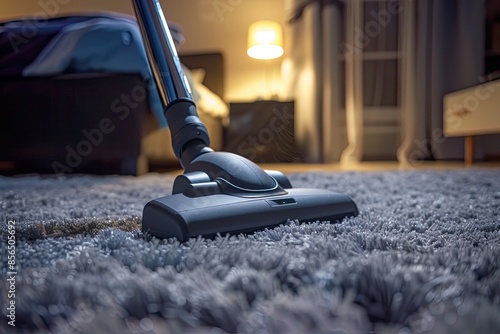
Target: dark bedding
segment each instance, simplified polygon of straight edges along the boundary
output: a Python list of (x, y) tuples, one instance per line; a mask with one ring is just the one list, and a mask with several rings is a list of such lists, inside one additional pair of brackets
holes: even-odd
[(54, 37), (67, 27), (91, 20), (97, 18), (109, 17), (110, 16), (93, 15), (91, 16), (72, 16), (52, 18), (44, 22), (37, 21), (19, 20), (8, 21), (0, 23), (0, 76), (19, 76), (23, 74), (23, 69), (35, 61), (37, 57), (44, 49)]

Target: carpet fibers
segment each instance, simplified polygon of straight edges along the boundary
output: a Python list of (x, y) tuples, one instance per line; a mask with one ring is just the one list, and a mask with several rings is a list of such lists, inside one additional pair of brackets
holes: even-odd
[[(469, 170), (465, 171), (422, 171), (359, 173), (306, 173), (289, 175), (294, 187), (324, 188), (348, 194), (358, 203), (360, 215), (337, 224), (319, 221), (300, 225), (292, 220), (282, 226), (248, 235), (220, 236), (212, 240), (199, 238), (180, 243), (174, 240), (159, 240), (139, 231), (142, 208), (148, 200), (169, 194), (174, 178), (154, 174), (138, 177), (95, 177), (89, 176), (0, 178), (1, 281), (0, 288), (0, 333), (345, 333), (500, 333), (500, 170)], [(8, 223), (15, 220), (15, 285), (11, 284), (8, 263)], [(7, 309), (12, 301), (16, 303), (14, 313)], [(15, 328), (7, 323), (12, 319), (15, 312)]]

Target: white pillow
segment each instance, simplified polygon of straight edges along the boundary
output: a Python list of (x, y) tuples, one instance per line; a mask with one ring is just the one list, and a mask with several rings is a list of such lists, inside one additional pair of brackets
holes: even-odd
[(197, 69), (192, 69), (190, 70), (192, 78), (195, 83), (203, 83), (204, 80), (206, 75), (206, 70), (202, 68), (195, 68)]
[(196, 89), (200, 97), (200, 98), (196, 104), (198, 108), (202, 113), (215, 117), (219, 117), (223, 119), (227, 118), (229, 115), (229, 109), (226, 103), (217, 95), (204, 85), (200, 83), (196, 83)]
[(195, 89), (199, 96), (199, 98), (196, 102), (197, 107), (199, 112), (211, 116), (220, 118), (224, 120), (229, 117), (229, 109), (226, 103), (216, 94), (203, 84), (206, 73), (205, 69), (200, 68), (190, 70), (192, 79), (193, 79), (195, 85)]

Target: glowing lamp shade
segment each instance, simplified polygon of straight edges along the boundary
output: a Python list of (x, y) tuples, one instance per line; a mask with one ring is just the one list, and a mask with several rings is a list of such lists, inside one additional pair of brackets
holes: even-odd
[(258, 59), (272, 59), (280, 57), (283, 55), (283, 35), (281, 26), (277, 22), (269, 21), (258, 21), (250, 24), (248, 35), (248, 48), (247, 53), (250, 57)]

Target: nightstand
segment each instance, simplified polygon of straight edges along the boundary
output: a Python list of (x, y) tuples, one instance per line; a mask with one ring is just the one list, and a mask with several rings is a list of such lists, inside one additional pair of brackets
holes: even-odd
[(230, 103), (230, 125), (224, 129), (224, 151), (231, 152), (240, 155), (256, 163), (298, 162), (303, 160), (301, 155), (296, 145), (294, 135), (294, 103), (290, 101), (259, 100), (254, 102), (238, 102)]

